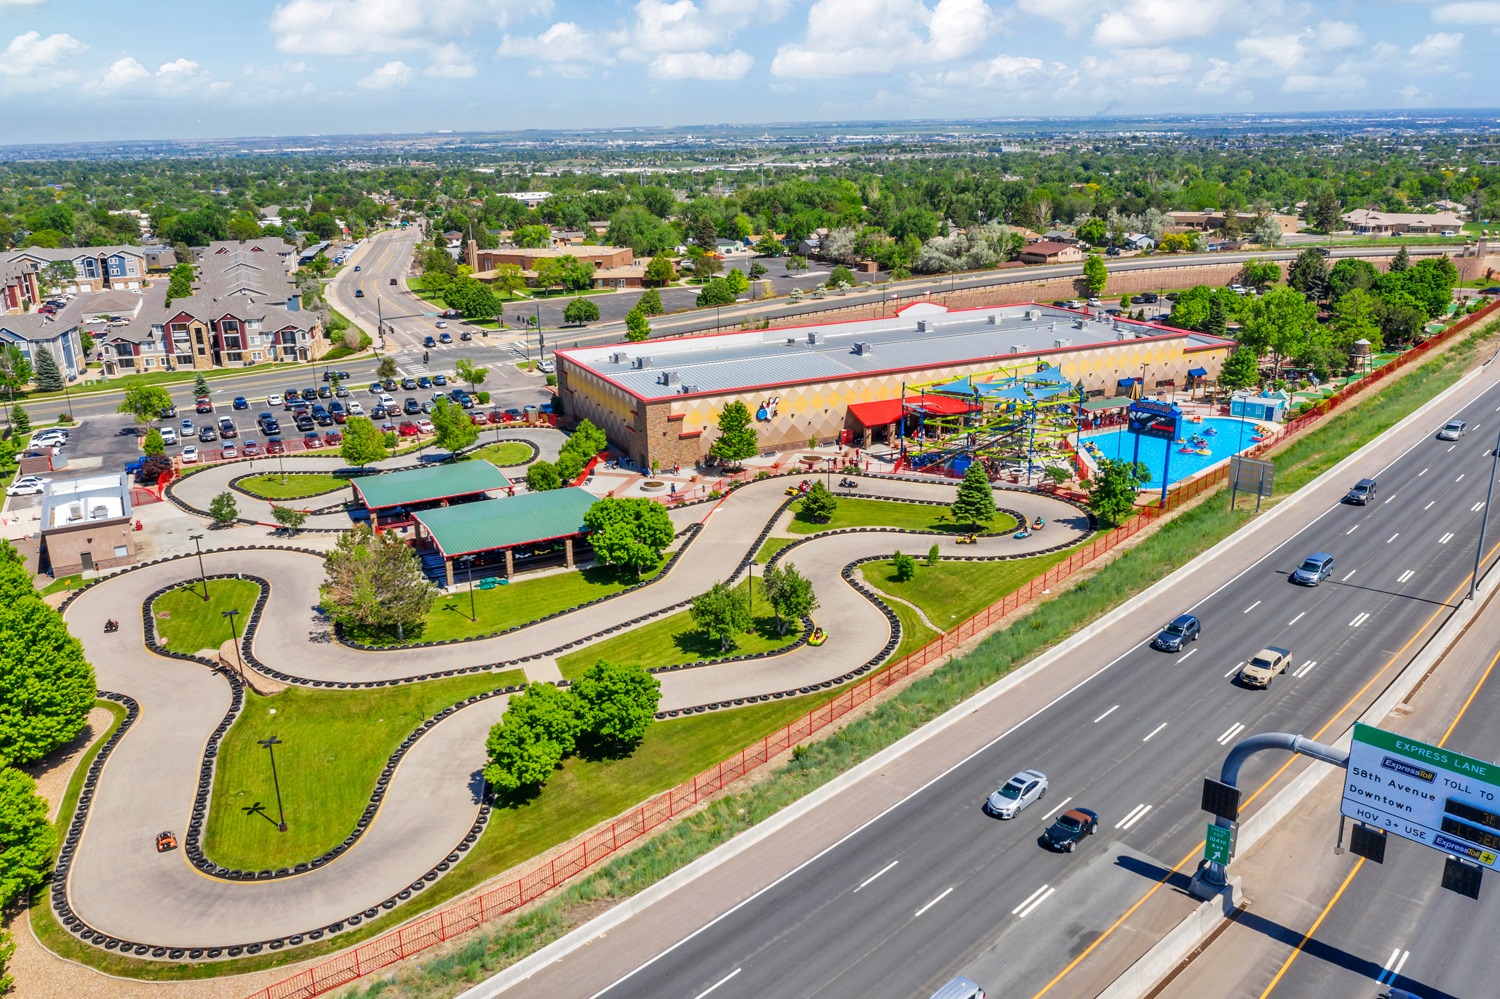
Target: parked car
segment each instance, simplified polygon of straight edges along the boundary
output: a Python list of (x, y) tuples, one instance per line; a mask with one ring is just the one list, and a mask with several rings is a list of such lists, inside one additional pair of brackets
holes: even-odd
[(219, 437), (216, 431), (211, 425), (204, 425), (198, 429), (198, 440), (202, 443), (208, 443), (216, 441)]
[(285, 454), (285, 443), (278, 437), (271, 437), (266, 441), (265, 453), (268, 455)]
[(384, 405), (377, 403), (372, 408), (369, 415), (371, 419), (377, 421), (383, 418), (387, 415), (387, 411)]
[(1328, 578), (1333, 571), (1335, 560), (1331, 554), (1323, 552), (1315, 552), (1306, 558), (1300, 566), (1289, 577), (1291, 581), (1299, 585), (1316, 586), (1324, 579)]
[(347, 413), (351, 416), (364, 416), (365, 412), (362, 405), (359, 401), (355, 400), (347, 403)]
[(349, 397), (351, 391), (341, 383), (339, 383), (333, 393), (335, 397), (341, 399)]
[(189, 437), (196, 433), (192, 419), (185, 418), (179, 423), (180, 432), (183, 437)]
[(342, 434), (336, 431), (328, 431), (323, 434), (324, 445), (327, 447), (337, 447), (341, 445), (342, 441)]
[(316, 392), (316, 397), (320, 399), (328, 399), (332, 398), (332, 389), (327, 385), (317, 387)]
[(148, 456), (142, 455), (124, 464), (123, 469), (126, 474), (132, 476), (136, 476), (142, 469)]
[(198, 396), (195, 401), (195, 411), (200, 414), (207, 413), (212, 413), (214, 410), (214, 405), (210, 397), (204, 396)]
[(382, 390), (382, 384), (378, 381), (374, 381), (369, 384), (368, 389), (369, 393), (373, 395), (378, 395)]
[(245, 439), (242, 445), (242, 449), (244, 456), (251, 458), (259, 456), (261, 452), (258, 442), (254, 439)]
[(516, 422), (521, 421), (525, 418), (522, 410), (513, 407), (504, 410), (504, 416), (507, 422)]
[(420, 385), (414, 377), (404, 377), (400, 384), (401, 389), (405, 391), (416, 391)]
[(499, 424), (505, 421), (504, 415), (499, 410), (491, 410), (486, 417), (488, 423), (493, 424)]
[(1292, 658), (1292, 653), (1287, 649), (1269, 646), (1256, 653), (1238, 672), (1237, 679), (1242, 686), (1253, 688), (1268, 689), (1275, 675), (1286, 672)]
[(275, 406), (282, 405), (283, 399), (279, 393), (270, 393), (267, 398), (267, 404), (270, 406)]
[(432, 382), (434, 386), (443, 387), (449, 383), (446, 375), (440, 373), (432, 376)]
[(387, 378), (382, 380), (382, 389), (386, 392), (395, 392), (398, 388), (398, 382), (393, 378)]
[(221, 458), (224, 460), (233, 460), (239, 458), (238, 450), (235, 444), (231, 442), (226, 442), (221, 449)]
[(220, 417), (219, 424), (219, 433), (221, 437), (227, 440), (238, 436), (237, 427), (231, 417)]
[(1438, 433), (1437, 439), (1445, 441), (1456, 441), (1467, 433), (1467, 421), (1455, 419), (1448, 422)]
[(430, 389), (433, 383), (431, 378), (426, 375), (418, 377), (416, 381), (417, 387), (421, 389)]
[(555, 364), (551, 359), (539, 361), (537, 367), (542, 374), (550, 374), (555, 373)]
[(1345, 502), (1355, 505), (1365, 505), (1375, 497), (1377, 489), (1377, 483), (1375, 479), (1366, 478), (1358, 481), (1348, 492), (1344, 498)]
[(404, 420), (399, 425), (397, 429), (400, 436), (405, 437), (413, 437), (418, 435), (420, 431), (415, 423), (409, 420)]
[(477, 412), (470, 413), (471, 424), (478, 426), (482, 426), (487, 425), (489, 421), (485, 413)]
[(26, 476), (16, 479), (6, 490), (6, 495), (11, 496), (41, 494), (51, 479), (37, 476)]
[(329, 406), (329, 412), (334, 422), (341, 424), (345, 422), (347, 418), (347, 414), (344, 406), (341, 402), (335, 401)]
[(181, 463), (185, 465), (190, 464), (196, 464), (198, 461), (198, 452), (195, 446), (190, 445), (184, 447), (180, 456)]
[(279, 422), (268, 412), (263, 412), (258, 418), (258, 424), (262, 432), (268, 436), (276, 434), (280, 432)]
[(1192, 614), (1182, 614), (1168, 623), (1151, 643), (1152, 647), (1162, 651), (1173, 652), (1181, 651), (1188, 643), (1199, 639), (1201, 628), (1199, 620)]
[(166, 407), (161, 410), (158, 415), (160, 419), (172, 419), (176, 418), (177, 412), (176, 408), (174, 404), (169, 403)]
[(402, 406), (402, 411), (407, 415), (414, 415), (421, 412), (421, 405), (415, 398), (407, 397)]
[(987, 814), (1003, 819), (1010, 819), (1032, 802), (1039, 800), (1045, 795), (1048, 785), (1047, 777), (1037, 770), (1025, 770), (1016, 774), (989, 795), (983, 807)]
[(1074, 851), (1078, 842), (1085, 837), (1093, 835), (1098, 829), (1098, 814), (1088, 808), (1074, 808), (1062, 813), (1043, 834), (1041, 838), (1042, 844), (1051, 849), (1070, 853)]
[(178, 442), (178, 437), (176, 429), (172, 427), (163, 427), (159, 431), (164, 443), (168, 445), (176, 445)]
[(417, 427), (420, 433), (425, 435), (435, 433), (435, 428), (431, 421), (425, 418), (417, 421)]
[(322, 439), (318, 433), (314, 432), (310, 432), (304, 435), (303, 441), (305, 449), (317, 449), (322, 447)]
[(304, 433), (312, 431), (315, 426), (313, 419), (310, 415), (300, 414), (294, 418), (294, 424), (297, 430)]

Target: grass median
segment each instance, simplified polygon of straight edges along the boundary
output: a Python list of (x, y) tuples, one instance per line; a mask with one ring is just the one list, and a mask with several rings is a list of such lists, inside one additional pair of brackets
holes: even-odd
[(1027, 558), (995, 562), (940, 561), (937, 565), (930, 565), (918, 558), (916, 573), (909, 581), (898, 581), (891, 562), (866, 563), (863, 570), (867, 583), (879, 591), (918, 606), (933, 624), (946, 629), (953, 628), (1067, 558), (1070, 552), (1066, 550)]
[(336, 492), (349, 487), (351, 477), (347, 475), (324, 473), (303, 474), (283, 476), (277, 473), (267, 473), (244, 478), (236, 483), (236, 487), (248, 494), (266, 500), (280, 500), (301, 499)]
[(237, 626), (241, 635), (260, 594), (260, 584), (249, 580), (229, 579), (214, 579), (206, 581), (208, 600), (204, 600), (205, 582), (191, 583), (163, 594), (154, 601), (150, 610), (159, 642), (173, 652), (193, 654), (206, 650), (218, 650), (223, 643), (232, 639), (231, 623), (225, 618), (225, 611), (237, 611)]
[(513, 440), (483, 446), (465, 454), (461, 460), (482, 459), (503, 468), (527, 464), (531, 459), (533, 449), (525, 443)]
[[(835, 514), (828, 523), (817, 523), (802, 519), (800, 513), (801, 502), (794, 503), (792, 508), (796, 514), (788, 524), (787, 531), (797, 536), (850, 527), (890, 527), (915, 531), (934, 531), (961, 536), (971, 532), (973, 525), (954, 523), (946, 506), (898, 502), (894, 501), (840, 497)], [(1013, 517), (1000, 512), (983, 533), (1005, 534), (1015, 530), (1018, 524)]]

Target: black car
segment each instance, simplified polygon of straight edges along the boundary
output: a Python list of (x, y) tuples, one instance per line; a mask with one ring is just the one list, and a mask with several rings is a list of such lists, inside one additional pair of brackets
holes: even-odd
[(226, 439), (231, 439), (238, 436), (237, 426), (231, 418), (227, 417), (222, 417), (219, 422), (219, 432), (222, 438)]
[(314, 421), (310, 415), (300, 414), (295, 417), (295, 425), (298, 431), (305, 432), (313, 431), (315, 427)]
[(386, 410), (383, 405), (376, 403), (369, 412), (369, 416), (371, 420), (378, 420), (386, 417)]
[(403, 412), (408, 415), (416, 415), (422, 411), (420, 403), (415, 398), (407, 397), (404, 402), (403, 407)]
[(1377, 489), (1377, 483), (1375, 479), (1366, 478), (1358, 481), (1348, 492), (1344, 498), (1345, 502), (1356, 505), (1365, 505), (1375, 497)]
[(1157, 293), (1146, 292), (1141, 297), (1146, 304), (1154, 304), (1158, 302), (1158, 297)]
[(351, 377), (349, 372), (343, 371), (325, 370), (322, 375), (322, 380), (329, 383), (335, 376), (342, 381), (347, 381)]
[(1191, 614), (1182, 614), (1165, 626), (1151, 644), (1153, 648), (1163, 651), (1172, 652), (1180, 651), (1186, 644), (1199, 638), (1201, 629), (1199, 620)]
[(259, 414), (258, 423), (263, 434), (270, 436), (280, 433), (279, 423), (270, 412)]
[(461, 332), (460, 337), (460, 341), (472, 341), (472, 334), (466, 330)]
[(214, 442), (218, 437), (217, 433), (212, 427), (205, 425), (199, 429), (198, 436), (199, 441), (203, 443)]
[(301, 390), (301, 400), (308, 402), (314, 402), (318, 397), (317, 389), (309, 387)]
[(1040, 841), (1047, 848), (1063, 852), (1073, 852), (1079, 840), (1094, 834), (1098, 827), (1098, 816), (1094, 811), (1084, 808), (1075, 808), (1062, 813), (1042, 835)]

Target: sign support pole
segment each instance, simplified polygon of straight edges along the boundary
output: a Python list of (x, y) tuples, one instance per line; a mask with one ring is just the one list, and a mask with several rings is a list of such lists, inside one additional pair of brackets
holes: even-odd
[(1493, 499), (1495, 479), (1500, 470), (1500, 436), (1497, 436), (1497, 441), (1493, 451), (1492, 469), (1476, 549), (1474, 570), (1470, 580), (1468, 599), (1474, 600), (1484, 551), (1484, 542), (1488, 519)]

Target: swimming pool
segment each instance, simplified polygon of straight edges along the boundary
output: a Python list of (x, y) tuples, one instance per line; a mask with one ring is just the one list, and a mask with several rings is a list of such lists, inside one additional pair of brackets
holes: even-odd
[[(1224, 417), (1205, 417), (1201, 425), (1184, 421), (1183, 433), (1186, 438), (1198, 433), (1206, 438), (1211, 453), (1207, 455), (1178, 453), (1178, 448), (1183, 445), (1146, 437), (1140, 437), (1140, 461), (1150, 470), (1151, 478), (1141, 489), (1161, 489), (1164, 458), (1170, 448), (1169, 476), (1172, 483), (1179, 482), (1221, 462), (1233, 455), (1253, 446), (1252, 433), (1256, 425), (1255, 421)], [(1081, 435), (1084, 442), (1092, 441), (1106, 459), (1129, 461), (1133, 459), (1136, 438), (1121, 427)]]

